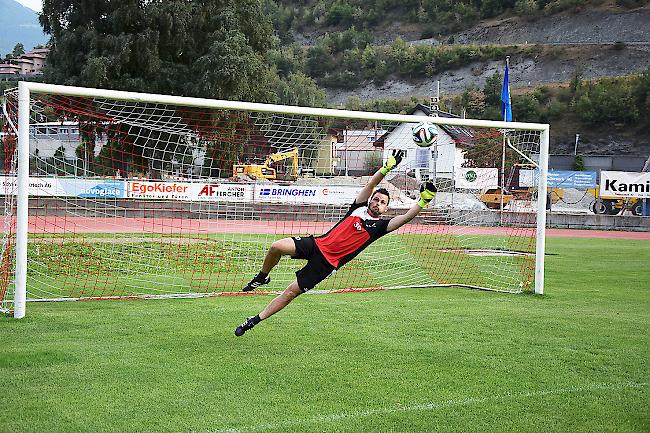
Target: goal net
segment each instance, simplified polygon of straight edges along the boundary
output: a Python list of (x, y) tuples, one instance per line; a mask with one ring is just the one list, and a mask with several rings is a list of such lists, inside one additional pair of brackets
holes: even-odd
[[(508, 123), (460, 119), (449, 115), (427, 116), (427, 107), (414, 107), (414, 115), (401, 115), (269, 105), (22, 83), (19, 89), (4, 94), (2, 140), (4, 221), (0, 291), (3, 309), (22, 317), (25, 301), (201, 296), (237, 293), (257, 273), (270, 243), (282, 237), (325, 233), (343, 216), (362, 187), (395, 148), (407, 151), (403, 162), (380, 184), (390, 191), (390, 216), (406, 212), (417, 200), (421, 181), (434, 180), (439, 192), (431, 206), (397, 232), (386, 235), (316, 288), (322, 291), (439, 286), (459, 286), (511, 292), (542, 291), (543, 273), (545, 172), (548, 125)], [(295, 277), (294, 273), (304, 262), (284, 259), (274, 270), (267, 291), (282, 291)], [(437, 124), (438, 141), (427, 149), (413, 143), (411, 127), (422, 120)]]

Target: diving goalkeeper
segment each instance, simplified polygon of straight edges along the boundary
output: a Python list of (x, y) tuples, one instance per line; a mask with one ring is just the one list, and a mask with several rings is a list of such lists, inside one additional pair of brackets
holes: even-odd
[(326, 233), (317, 237), (289, 237), (273, 242), (266, 255), (259, 273), (242, 290), (246, 292), (254, 290), (270, 282), (269, 274), (282, 257), (288, 254), (291, 258), (307, 260), (307, 264), (295, 273), (297, 277), (282, 294), (273, 299), (257, 316), (250, 317), (235, 330), (235, 336), (241, 336), (256, 325), (284, 308), (299, 295), (311, 289), (355, 257), (370, 244), (384, 235), (397, 229), (412, 220), (436, 196), (436, 186), (431, 182), (427, 182), (421, 186), (420, 199), (412, 208), (402, 215), (389, 219), (380, 218), (388, 209), (390, 197), (388, 191), (383, 188), (375, 189), (385, 175), (402, 161), (404, 151), (395, 151), (362, 189), (343, 218)]

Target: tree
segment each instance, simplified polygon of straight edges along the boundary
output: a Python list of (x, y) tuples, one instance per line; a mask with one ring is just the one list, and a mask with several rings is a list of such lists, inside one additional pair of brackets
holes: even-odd
[(583, 155), (579, 154), (575, 156), (575, 157), (573, 165), (573, 170), (578, 171), (584, 171), (585, 167)]
[(500, 72), (496, 71), (493, 75), (487, 78), (486, 83), (483, 89), (486, 104), (490, 107), (495, 107), (500, 108), (501, 100), (501, 94), (502, 80), (503, 78)]
[(56, 150), (53, 156), (54, 162), (54, 166), (58, 175), (63, 175), (67, 174), (66, 169), (65, 150), (62, 144)]
[(277, 88), (278, 102), (284, 104), (317, 107), (325, 105), (326, 96), (325, 92), (318, 87), (313, 79), (300, 72), (289, 74), (286, 80), (278, 80)]
[(45, 32), (52, 36), (52, 48), (44, 79), (53, 83), (213, 98), (264, 101), (272, 99), (267, 85), (271, 77), (265, 59), (265, 54), (273, 42), (271, 23), (264, 13), (261, 0), (227, 0), (147, 2), (132, 0), (113, 2), (102, 0), (87, 0), (81, 3), (73, 0), (45, 0), (40, 20)]
[(476, 87), (470, 86), (462, 93), (461, 98), (461, 103), (463, 107), (467, 110), (468, 117), (475, 118), (481, 118), (486, 108), (486, 104), (485, 95), (479, 90)]
[[(648, 67), (642, 74), (637, 83), (633, 91), (636, 101), (636, 105), (640, 113), (646, 113), (650, 112), (650, 67)], [(649, 125), (650, 121), (645, 115), (645, 123)]]
[(14, 48), (11, 55), (13, 59), (14, 58), (17, 58), (24, 54), (25, 54), (25, 52), (24, 45), (21, 43), (17, 43)]

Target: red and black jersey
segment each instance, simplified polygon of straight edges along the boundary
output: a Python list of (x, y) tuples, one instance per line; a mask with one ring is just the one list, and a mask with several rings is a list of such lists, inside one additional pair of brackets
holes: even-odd
[(353, 203), (344, 217), (324, 235), (315, 238), (315, 241), (321, 253), (331, 265), (338, 269), (356, 256), (369, 245), (376, 240), (387, 233), (387, 227), (389, 220), (374, 218), (368, 214), (367, 203)]

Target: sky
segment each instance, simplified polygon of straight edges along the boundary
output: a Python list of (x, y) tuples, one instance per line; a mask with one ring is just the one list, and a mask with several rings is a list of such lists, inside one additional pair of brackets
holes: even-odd
[(19, 3), (29, 8), (38, 12), (41, 12), (42, 8), (42, 0), (15, 0)]

